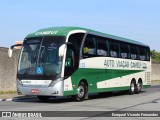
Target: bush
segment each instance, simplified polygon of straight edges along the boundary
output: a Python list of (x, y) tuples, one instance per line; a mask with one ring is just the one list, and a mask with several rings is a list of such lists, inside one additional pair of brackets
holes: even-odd
[(151, 50), (151, 55), (152, 63), (160, 63), (160, 52), (154, 51), (156, 50)]

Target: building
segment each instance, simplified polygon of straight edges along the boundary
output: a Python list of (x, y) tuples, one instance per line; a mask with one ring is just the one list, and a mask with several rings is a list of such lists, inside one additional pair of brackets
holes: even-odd
[[(16, 41), (16, 44), (21, 44), (22, 45), (23, 43), (23, 41)], [(16, 46), (15, 49), (21, 49), (22, 46), (18, 46)]]

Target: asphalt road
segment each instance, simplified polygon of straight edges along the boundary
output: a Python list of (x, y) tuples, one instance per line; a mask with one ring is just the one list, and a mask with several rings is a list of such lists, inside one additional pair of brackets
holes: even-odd
[[(88, 100), (86, 100), (82, 102), (75, 102), (68, 98), (61, 97), (57, 98), (52, 98), (48, 101), (46, 102), (42, 102), (40, 101), (35, 97), (27, 99), (18, 99), (11, 101), (1, 101), (0, 104), (0, 111), (72, 111), (74, 112), (64, 113), (66, 112), (59, 113), (57, 114), (58, 118), (56, 119), (61, 119), (58, 117), (68, 116), (66, 115), (70, 116), (70, 117), (65, 117), (65, 119), (71, 119), (71, 117), (75, 115), (75, 111), (86, 111), (101, 111), (102, 113), (96, 112), (98, 113), (92, 112), (86, 112), (86, 117), (85, 115), (81, 117), (76, 118), (72, 118), (73, 119), (93, 119), (97, 120), (96, 117), (107, 113), (110, 111), (160, 111), (160, 85), (155, 85), (157, 86), (152, 86), (149, 88), (145, 89), (139, 94), (130, 95), (123, 92), (117, 92), (113, 93), (110, 95), (103, 95), (105, 96), (99, 95), (91, 95)], [(11, 118), (8, 120), (15, 120), (18, 118)], [(108, 117), (111, 119), (117, 119), (114, 117)], [(141, 120), (142, 116), (141, 118), (136, 117), (136, 119)], [(98, 118), (105, 119), (105, 117), (100, 117)], [(53, 116), (53, 112), (49, 114)], [(47, 119), (51, 119), (51, 116), (50, 118), (48, 117)], [(134, 119), (131, 116), (130, 119)], [(160, 119), (154, 117), (154, 119)], [(146, 117), (145, 119), (150, 119)], [(77, 113), (77, 114), (81, 114), (82, 113)], [(5, 119), (9, 119), (7, 118), (2, 118)]]

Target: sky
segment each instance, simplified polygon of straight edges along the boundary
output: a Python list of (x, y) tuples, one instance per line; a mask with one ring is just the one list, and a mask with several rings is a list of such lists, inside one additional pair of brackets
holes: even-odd
[(127, 38), (141, 42), (150, 46), (151, 50), (155, 50), (160, 52), (160, 0), (1, 0), (0, 3), (0, 47), (8, 47), (12, 45), (17, 41), (23, 41), (27, 34), (31, 33), (43, 28), (61, 26), (72, 26), (83, 27), (91, 29), (105, 33)]

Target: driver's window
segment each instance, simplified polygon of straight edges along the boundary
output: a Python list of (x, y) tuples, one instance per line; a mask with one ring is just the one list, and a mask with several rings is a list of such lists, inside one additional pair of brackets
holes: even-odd
[(67, 78), (68, 77), (74, 72), (75, 68), (75, 58), (74, 51), (71, 49), (67, 49), (66, 59), (65, 66), (65, 77)]
[(73, 67), (74, 65), (74, 54), (73, 50), (69, 49), (67, 50), (66, 59), (66, 67)]

